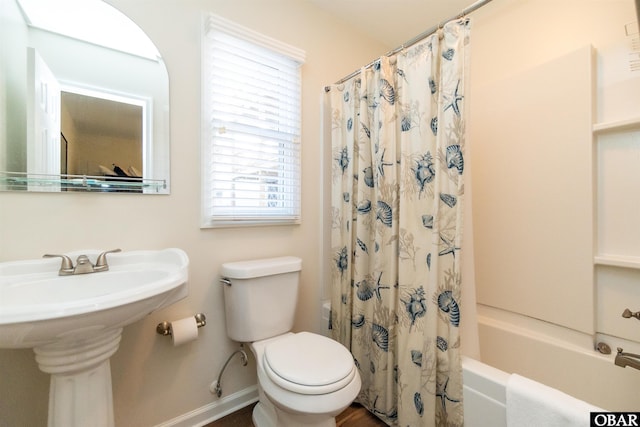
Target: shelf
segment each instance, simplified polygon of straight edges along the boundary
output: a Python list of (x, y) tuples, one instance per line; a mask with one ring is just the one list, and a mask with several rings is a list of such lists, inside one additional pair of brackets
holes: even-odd
[(96, 192), (127, 192), (134, 193), (159, 192), (166, 189), (166, 181), (133, 177), (99, 176), (58, 174), (36, 174), (20, 172), (0, 172), (0, 191), (13, 191), (17, 190), (55, 192), (65, 191)]
[(594, 258), (594, 264), (601, 265), (619, 267), (634, 269), (640, 269), (640, 257), (629, 256), (615, 255), (596, 255)]
[(610, 131), (618, 131), (632, 129), (636, 128), (636, 129), (640, 130), (640, 117), (637, 117), (629, 119), (610, 122), (599, 123), (593, 124), (593, 133), (602, 133)]

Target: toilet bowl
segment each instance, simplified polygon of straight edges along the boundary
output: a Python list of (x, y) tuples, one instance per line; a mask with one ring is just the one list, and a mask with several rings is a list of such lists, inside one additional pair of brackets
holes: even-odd
[(254, 410), (254, 423), (257, 427), (286, 426), (335, 426), (335, 417), (350, 405), (359, 393), (361, 386), (360, 376), (349, 352), (345, 347), (327, 337), (307, 332), (291, 333), (249, 344), (256, 360), (259, 388), (268, 401), (261, 400)]
[(301, 260), (295, 257), (276, 258), (223, 264), (222, 269), (227, 327), (227, 335), (235, 341), (247, 342), (255, 357), (258, 381), (259, 401), (253, 412), (253, 422), (256, 427), (286, 427), (293, 426), (334, 427), (336, 415), (349, 406), (357, 396), (361, 387), (360, 375), (350, 352), (341, 344), (327, 337), (309, 332), (291, 333), (297, 297), (298, 282)]

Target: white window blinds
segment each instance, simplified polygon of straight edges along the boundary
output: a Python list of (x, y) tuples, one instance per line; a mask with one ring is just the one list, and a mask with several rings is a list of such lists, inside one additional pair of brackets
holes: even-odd
[(300, 109), (301, 87), (300, 66), (304, 57), (304, 52), (210, 14), (205, 20), (203, 55), (203, 198), (202, 218), (204, 227), (288, 223), (297, 223), (300, 219)]

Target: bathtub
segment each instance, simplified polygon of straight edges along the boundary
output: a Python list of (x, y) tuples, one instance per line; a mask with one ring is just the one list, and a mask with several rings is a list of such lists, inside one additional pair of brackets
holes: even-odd
[[(620, 347), (631, 353), (640, 353), (640, 343), (602, 334), (593, 336), (527, 317), (478, 304), (478, 322), (479, 338), (482, 350), (480, 359), (485, 363), (508, 373), (516, 373), (561, 391), (569, 395), (609, 411), (637, 411), (640, 406), (640, 394), (636, 391), (640, 380), (640, 371), (630, 368), (620, 368), (614, 364), (616, 347)], [(594, 350), (594, 342), (605, 342), (612, 348), (611, 354), (602, 354)]]
[(506, 427), (506, 386), (509, 375), (505, 372), (468, 357), (463, 356), (462, 360), (463, 378), (463, 388), (464, 410), (465, 427)]

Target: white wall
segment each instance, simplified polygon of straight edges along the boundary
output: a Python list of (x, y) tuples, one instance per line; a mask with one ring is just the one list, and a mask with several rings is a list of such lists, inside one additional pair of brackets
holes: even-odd
[[(170, 80), (171, 120), (171, 194), (167, 196), (147, 196), (112, 194), (56, 194), (0, 193), (0, 261), (41, 257), (46, 252), (64, 252), (85, 248), (124, 249), (180, 247), (190, 256), (190, 294), (188, 298), (125, 329), (120, 349), (111, 359), (116, 423), (120, 426), (153, 426), (217, 400), (208, 388), (237, 344), (226, 339), (221, 288), (217, 281), (220, 265), (226, 261), (294, 254), (303, 258), (302, 286), (296, 324), (297, 329), (320, 331), (320, 240), (321, 221), (320, 156), (320, 112), (322, 88), (390, 49), (352, 31), (339, 22), (305, 2), (297, 0), (111, 0), (114, 4), (137, 22), (156, 44), (167, 64)], [(302, 225), (261, 228), (201, 230), (199, 226), (200, 206), (199, 145), (200, 107), (200, 25), (202, 11), (211, 11), (262, 33), (306, 50), (307, 58), (303, 68)], [(0, 350), (0, 426), (46, 425), (48, 377), (39, 372), (31, 350)], [(185, 317), (203, 311), (207, 316), (207, 326), (201, 330), (199, 340), (177, 348), (172, 347), (169, 339), (155, 334), (157, 322)], [(224, 396), (255, 384), (254, 363), (243, 369), (236, 359), (224, 372)]]

